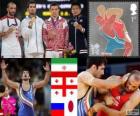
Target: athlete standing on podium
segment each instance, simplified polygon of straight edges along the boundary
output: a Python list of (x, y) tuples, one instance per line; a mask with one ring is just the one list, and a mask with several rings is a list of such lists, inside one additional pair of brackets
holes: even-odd
[(26, 17), (22, 20), (21, 25), (21, 32), (22, 36), (24, 39), (24, 46), (25, 58), (43, 58), (44, 53), (44, 49), (42, 37), (42, 27), (44, 22), (43, 19), (42, 19), (36, 15), (36, 5), (35, 1), (30, 1), (28, 4), (27, 9), (29, 13), (29, 16)]
[(19, 40), (20, 32), (19, 33), (20, 25), (20, 21), (16, 16), (15, 18), (16, 10), (16, 4), (13, 2), (9, 2), (7, 6), (7, 15), (1, 18), (0, 21), (0, 36), (2, 39), (1, 57), (8, 58), (21, 58), (21, 48)]

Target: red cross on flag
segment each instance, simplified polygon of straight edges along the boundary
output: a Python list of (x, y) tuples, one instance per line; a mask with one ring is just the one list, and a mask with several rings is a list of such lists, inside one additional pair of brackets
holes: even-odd
[(77, 116), (77, 59), (75, 58), (56, 58), (55, 60), (55, 58), (51, 60), (51, 111), (52, 109), (51, 115), (54, 116), (61, 114), (59, 115), (63, 116), (70, 116), (72, 115)]

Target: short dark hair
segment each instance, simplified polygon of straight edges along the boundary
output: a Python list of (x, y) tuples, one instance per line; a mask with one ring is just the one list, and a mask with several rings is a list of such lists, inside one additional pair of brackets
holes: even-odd
[(97, 69), (98, 67), (99, 66), (103, 64), (106, 65), (107, 63), (107, 59), (104, 57), (88, 57), (87, 60), (87, 69), (91, 67), (92, 65), (96, 65)]
[(35, 4), (36, 6), (36, 2), (37, 1), (31, 0), (27, 3), (27, 7), (28, 9), (30, 4)]
[(73, 2), (71, 6), (71, 8), (74, 6), (78, 6), (81, 10), (81, 6), (80, 3), (76, 2)]
[(24, 71), (28, 71), (30, 76), (31, 76), (31, 68), (27, 65), (26, 67), (26, 65), (22, 67), (22, 71), (21, 69), (19, 75), (21, 78)]
[(58, 6), (59, 10), (60, 9), (59, 4), (58, 5), (55, 1), (54, 3), (50, 4), (50, 8), (53, 6)]
[(5, 86), (4, 85), (0, 85), (0, 93), (6, 92), (5, 91)]
[(10, 4), (15, 4), (16, 6), (16, 3), (12, 1), (7, 4), (7, 8), (8, 8)]
[(29, 70), (27, 69), (23, 69), (22, 71), (22, 75), (24, 71), (26, 71), (30, 74), (28, 75), (31, 76), (31, 74)]

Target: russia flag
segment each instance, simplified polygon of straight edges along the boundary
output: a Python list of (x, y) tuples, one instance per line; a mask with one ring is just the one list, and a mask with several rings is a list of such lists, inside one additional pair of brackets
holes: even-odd
[(59, 116), (64, 116), (64, 103), (51, 103), (51, 115), (54, 116), (61, 115)]

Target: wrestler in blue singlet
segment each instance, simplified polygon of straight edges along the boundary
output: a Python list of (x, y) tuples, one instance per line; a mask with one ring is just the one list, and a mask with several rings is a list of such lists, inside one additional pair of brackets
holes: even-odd
[[(92, 89), (91, 87), (91, 89), (89, 88), (84, 97), (80, 99), (78, 99), (77, 108), (77, 110), (78, 114), (77, 112), (78, 116), (87, 116), (87, 110), (89, 109), (86, 108), (86, 104), (88, 104), (90, 107), (93, 106), (94, 102), (94, 98), (96, 98), (92, 95), (95, 95), (92, 93), (94, 93)], [(88, 103), (84, 102), (87, 101), (88, 101)], [(89, 91), (89, 95), (88, 93)], [(88, 95), (87, 96), (87, 94), (88, 94)]]
[(101, 32), (101, 34), (103, 37), (103, 38), (107, 40), (107, 44), (105, 50), (105, 52), (109, 53), (113, 53), (114, 52), (118, 49), (124, 49), (125, 41), (124, 40), (119, 38), (115, 32), (113, 33), (115, 33), (115, 37), (112, 38), (112, 37), (108, 35), (103, 32)]
[(21, 85), (20, 84), (19, 93), (19, 107), (18, 116), (34, 116), (34, 110), (33, 105), (34, 97), (34, 93), (32, 85), (31, 85), (29, 90), (28, 91), (24, 91)]

